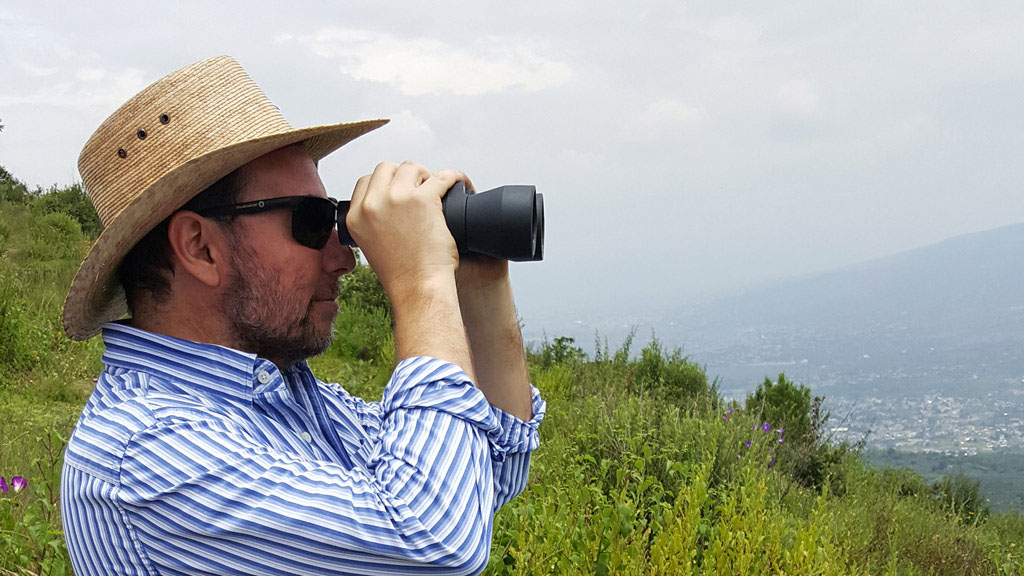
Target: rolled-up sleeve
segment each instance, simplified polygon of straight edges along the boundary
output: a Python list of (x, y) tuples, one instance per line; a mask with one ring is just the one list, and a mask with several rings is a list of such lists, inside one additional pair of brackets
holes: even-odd
[[(538, 428), (545, 415), (546, 404), (537, 388), (530, 386), (533, 415), (528, 422), (496, 407), (488, 405), (484, 396), (458, 367), (426, 357), (408, 359), (399, 364), (385, 391), (383, 402), (366, 402), (349, 394), (339, 387), (331, 387), (331, 393), (349, 410), (358, 415), (364, 431), (383, 439), (388, 437), (383, 432), (405, 418), (398, 417), (387, 428), (384, 423), (387, 416), (404, 409), (424, 409), (439, 410), (473, 423), (485, 434), (488, 441), (493, 470), (494, 494), (494, 511), (503, 506), (524, 490), (527, 484), (531, 454), (539, 445)], [(372, 457), (373, 453), (384, 448), (382, 442), (372, 441), (362, 447), (363, 457)], [(441, 378), (437, 377), (449, 373), (453, 375)]]
[(511, 414), (492, 406), (491, 410), (498, 421), (498, 430), (489, 436), (495, 489), (495, 510), (506, 504), (525, 489), (528, 481), (531, 454), (539, 445), (538, 427), (545, 414), (546, 404), (537, 389), (531, 385), (533, 416), (529, 421), (523, 421)]

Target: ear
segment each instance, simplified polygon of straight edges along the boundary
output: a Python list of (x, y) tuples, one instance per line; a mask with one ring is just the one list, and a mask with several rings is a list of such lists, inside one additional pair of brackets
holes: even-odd
[(183, 210), (177, 212), (170, 217), (168, 224), (168, 240), (177, 265), (183, 271), (208, 287), (216, 287), (226, 278), (229, 270), (228, 251), (228, 240), (222, 229), (214, 222), (190, 211)]

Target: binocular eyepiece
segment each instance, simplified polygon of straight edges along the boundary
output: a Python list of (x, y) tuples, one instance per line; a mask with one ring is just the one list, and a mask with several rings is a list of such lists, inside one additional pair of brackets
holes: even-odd
[[(460, 254), (474, 254), (515, 261), (540, 261), (543, 257), (544, 222), (543, 195), (536, 192), (535, 186), (517, 185), (508, 185), (479, 193), (466, 190), (463, 182), (457, 182), (442, 199), (442, 208), (447, 226), (455, 241)], [(350, 202), (339, 202), (338, 223), (339, 238), (342, 244), (355, 247), (356, 243), (348, 232), (345, 220)]]

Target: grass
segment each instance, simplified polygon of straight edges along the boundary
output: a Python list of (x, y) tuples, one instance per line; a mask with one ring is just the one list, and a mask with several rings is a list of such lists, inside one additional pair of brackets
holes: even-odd
[[(748, 403), (725, 403), (700, 366), (654, 340), (636, 354), (629, 338), (614, 352), (605, 346), (590, 356), (565, 337), (530, 353), (532, 380), (548, 400), (548, 415), (541, 429), (542, 443), (533, 458), (530, 488), (497, 514), (488, 574), (759, 574), (1024, 575), (1024, 518), (1017, 512), (990, 514), (978, 505), (977, 493), (935, 492), (938, 486), (907, 470), (876, 470), (865, 464), (857, 450), (824, 442), (813, 430), (820, 419), (803, 388), (781, 379), (768, 388), (753, 382)], [(41, 202), (0, 177), (0, 278), (0, 475), (27, 477), (27, 489), (0, 495), (0, 575), (70, 575), (56, 501), (63, 444), (91, 390), (102, 348), (98, 339), (76, 344), (63, 336), (59, 321), (64, 293), (90, 239), (82, 230), (83, 218), (51, 211), (54, 202)], [(335, 346), (311, 362), (316, 373), (367, 399), (378, 399), (394, 362), (388, 309), (368, 270), (360, 270), (347, 281)]]

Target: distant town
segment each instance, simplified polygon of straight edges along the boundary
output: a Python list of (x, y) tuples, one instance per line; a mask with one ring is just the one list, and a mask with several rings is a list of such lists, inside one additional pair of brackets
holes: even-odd
[(989, 393), (982, 397), (959, 397), (930, 394), (917, 398), (867, 398), (849, 399), (841, 397), (827, 399), (827, 405), (831, 413), (830, 428), (834, 439), (855, 442), (867, 437), (867, 446), (874, 449), (890, 449), (914, 452), (932, 452), (947, 455), (969, 456), (992, 451), (1024, 452), (1024, 390), (1019, 389), (998, 393)]

